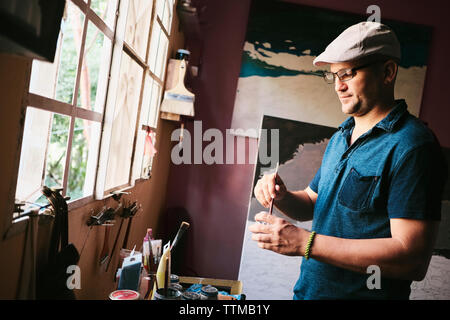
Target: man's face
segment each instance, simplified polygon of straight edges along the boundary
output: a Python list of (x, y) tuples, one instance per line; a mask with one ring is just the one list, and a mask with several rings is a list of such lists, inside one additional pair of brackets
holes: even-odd
[[(377, 98), (380, 93), (380, 78), (374, 66), (370, 65), (371, 66), (356, 70), (353, 78), (344, 82), (337, 77), (336, 77), (334, 86), (341, 103), (343, 113), (354, 116), (361, 116), (366, 114), (371, 111)], [(356, 62), (347, 62), (343, 63), (334, 63), (330, 65), (330, 72), (338, 72), (339, 70), (358, 67), (363, 64)]]

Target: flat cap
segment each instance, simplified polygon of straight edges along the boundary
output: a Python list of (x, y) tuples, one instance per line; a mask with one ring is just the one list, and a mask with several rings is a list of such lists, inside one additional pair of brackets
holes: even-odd
[(385, 57), (400, 61), (401, 55), (401, 51), (400, 44), (395, 34), (390, 27), (380, 23), (364, 21), (351, 26), (342, 32), (336, 39), (331, 42), (321, 54), (314, 59), (313, 64), (317, 66), (332, 63), (346, 62), (367, 57), (373, 55)]

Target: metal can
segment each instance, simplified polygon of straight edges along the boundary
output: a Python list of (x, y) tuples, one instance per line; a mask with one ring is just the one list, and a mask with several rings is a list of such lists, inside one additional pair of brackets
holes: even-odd
[(169, 286), (169, 288), (172, 288), (181, 292), (184, 290), (183, 286), (179, 283), (171, 283)]
[(124, 290), (117, 290), (113, 292), (109, 295), (110, 300), (138, 300), (140, 296), (141, 295), (137, 292), (132, 290), (128, 290), (126, 289)]
[(210, 285), (205, 285), (207, 286), (203, 286), (200, 292), (201, 295), (203, 300), (217, 300), (218, 298), (218, 289)]
[(171, 274), (170, 277), (170, 283), (179, 283), (179, 276), (175, 274)]
[(187, 292), (184, 292), (182, 295), (182, 300), (201, 300), (201, 295), (199, 293), (191, 291)]
[(181, 292), (175, 289), (169, 287), (168, 289), (167, 287), (167, 295), (165, 295), (165, 289), (163, 288), (157, 289), (155, 293), (154, 292), (153, 300), (181, 300)]

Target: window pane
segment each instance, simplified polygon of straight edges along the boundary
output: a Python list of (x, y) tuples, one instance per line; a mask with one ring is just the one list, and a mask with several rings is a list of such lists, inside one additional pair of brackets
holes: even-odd
[(150, 125), (148, 122), (148, 117), (150, 108), (150, 104), (152, 93), (152, 88), (154, 80), (153, 79), (149, 74), (147, 71), (145, 74), (145, 78), (142, 103), (141, 109), (140, 122), (141, 125)]
[(85, 51), (83, 60), (83, 64), (81, 72), (79, 89), (77, 101), (77, 105), (86, 109), (96, 111), (102, 113), (104, 106), (106, 92), (107, 80), (109, 69), (111, 53), (111, 40), (102, 33), (93, 23), (89, 22), (86, 37)]
[(95, 177), (95, 173), (97, 160), (99, 140), (100, 136), (100, 123), (76, 118), (72, 142), (71, 156), (69, 174), (67, 188), (67, 195), (73, 200), (87, 196), (92, 195)]
[(67, 3), (65, 15), (63, 18), (61, 26), (62, 40), (62, 45), (60, 55), (60, 61), (57, 81), (55, 98), (63, 102), (72, 103), (76, 77), (79, 53), (81, 44), (84, 16), (77, 6), (76, 6), (69, 1)]
[(157, 0), (156, 6), (156, 10), (157, 14), (160, 18), (164, 27), (168, 32), (170, 35), (170, 27), (172, 19), (173, 9), (173, 5), (172, 1), (168, 0)]
[(160, 36), (156, 61), (154, 72), (157, 77), (161, 79), (163, 79), (166, 65), (166, 61), (168, 45), (168, 40), (164, 33), (160, 35)]
[(30, 79), (30, 83), (29, 92), (53, 99), (55, 96), (55, 85), (57, 72), (57, 68), (59, 64), (60, 49), (61, 37), (61, 33), (59, 38), (56, 52), (54, 62), (52, 63), (46, 61), (42, 61), (37, 59), (33, 59), (32, 66), (32, 70)]
[(158, 10), (159, 8), (158, 14), (165, 28), (168, 32), (170, 35), (170, 30), (172, 18), (172, 6), (171, 1), (167, 0), (157, 0), (162, 4), (158, 4)]
[(108, 26), (112, 28), (114, 27), (115, 17), (115, 13), (117, 5), (117, 0), (91, 0), (91, 8)]
[(161, 28), (160, 27), (158, 23), (154, 23), (152, 30), (151, 40), (149, 48), (148, 64), (152, 72), (155, 73), (156, 62), (157, 58), (158, 48), (160, 41), (160, 37), (163, 37)]
[(50, 134), (50, 139), (47, 147), (46, 164), (44, 184), (49, 187), (62, 187), (63, 185), (65, 162), (69, 130), (70, 126), (70, 117), (54, 113), (53, 115)]
[(51, 112), (39, 110), (35, 108), (27, 107), (21, 151), (19, 170), (15, 197), (19, 201), (35, 202), (41, 195), (41, 190), (45, 160), (45, 154), (52, 116)]
[(156, 0), (156, 12), (157, 14), (160, 18), (162, 20), (164, 13), (165, 8), (165, 4), (166, 0)]
[(148, 119), (148, 124), (151, 126), (156, 128), (159, 114), (159, 110), (161, 99), (162, 89), (160, 85), (156, 82), (154, 82), (152, 88), (152, 95), (150, 105), (150, 111)]
[(134, 180), (138, 179), (142, 177), (147, 177), (148, 175), (143, 176), (142, 172), (143, 172), (142, 168), (143, 164), (144, 150), (146, 136), (147, 134), (145, 130), (142, 130), (142, 125), (149, 125), (148, 120), (150, 108), (150, 104), (152, 93), (153, 79), (147, 71), (145, 74), (145, 80), (143, 94), (141, 109), (139, 126), (138, 127), (136, 147), (135, 151), (133, 169), (133, 178)]
[(131, 161), (137, 118), (137, 113), (139, 101), (143, 70), (136, 62), (125, 53), (122, 54), (121, 68), (119, 76), (119, 83), (113, 122), (108, 163), (105, 186), (105, 190), (124, 185), (129, 183), (130, 175)]
[[(159, 107), (161, 96), (161, 86), (148, 75), (146, 75), (144, 94), (141, 109), (141, 120), (140, 127), (144, 124), (154, 128), (156, 128), (159, 114)], [(145, 149), (151, 147), (148, 145), (146, 146), (147, 133), (143, 130), (139, 130), (138, 135), (135, 158), (135, 167), (133, 170), (133, 178), (147, 178), (150, 176), (153, 159), (149, 152), (145, 153)], [(154, 132), (151, 135), (151, 141), (155, 147), (156, 141)]]
[(130, 46), (134, 48), (136, 52), (141, 58), (145, 60), (145, 55), (148, 38), (148, 35), (151, 18), (152, 6), (152, 1), (146, 0), (130, 0), (129, 5), (127, 19), (125, 36), (125, 40)]

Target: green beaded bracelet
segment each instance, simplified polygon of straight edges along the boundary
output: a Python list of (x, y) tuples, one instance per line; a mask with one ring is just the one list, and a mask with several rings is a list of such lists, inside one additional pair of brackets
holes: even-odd
[(304, 255), (305, 259), (307, 260), (309, 259), (309, 255), (312, 243), (314, 238), (316, 234), (315, 230), (314, 232), (313, 230), (310, 235), (309, 239), (307, 243), (306, 249)]

